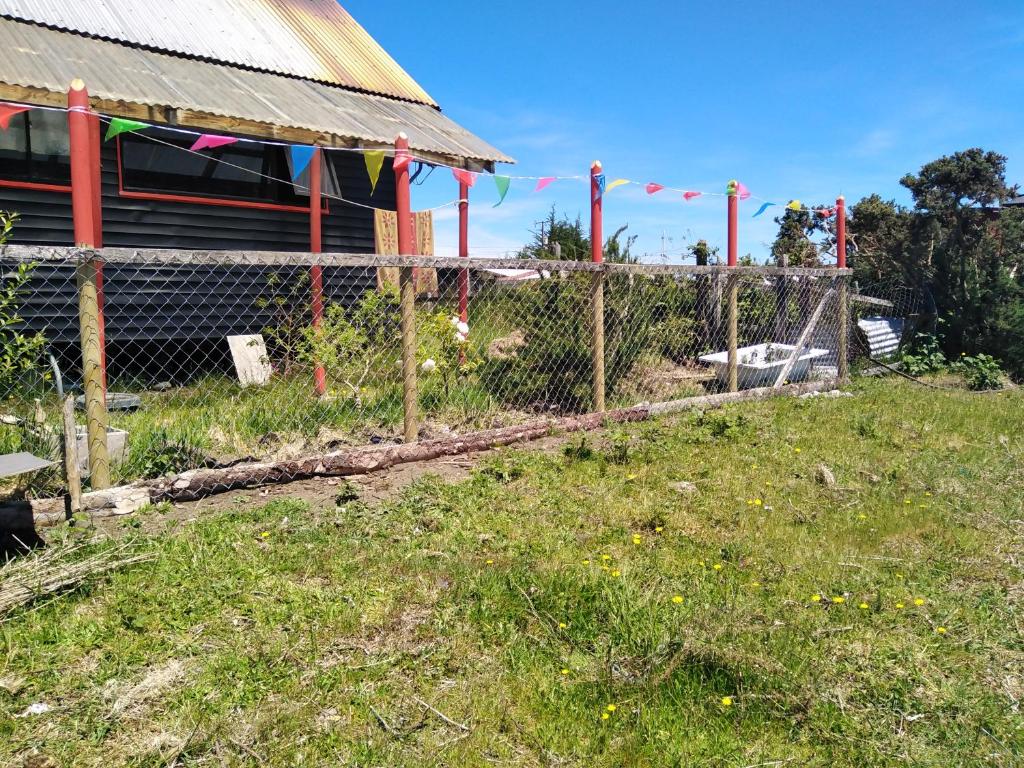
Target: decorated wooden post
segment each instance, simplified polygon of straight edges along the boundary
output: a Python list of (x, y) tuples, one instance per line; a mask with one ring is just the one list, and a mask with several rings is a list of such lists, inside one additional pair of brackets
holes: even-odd
[[(92, 489), (101, 490), (110, 487), (110, 468), (107, 439), (106, 383), (104, 329), (102, 310), (102, 265), (98, 259), (82, 259), (77, 266), (80, 329), (87, 421), (90, 479)], [(100, 218), (100, 204), (97, 198), (99, 169), (98, 162), (98, 121), (90, 112), (88, 93), (83, 82), (77, 78), (71, 84), (68, 94), (68, 114), (74, 239), (76, 246), (84, 248), (99, 248)]]
[[(729, 274), (727, 286), (728, 298), (728, 391), (733, 392), (738, 391), (738, 275)], [(730, 270), (738, 266), (738, 182), (731, 180), (728, 185), (727, 191), (728, 209), (728, 225), (727, 264)]]
[[(315, 147), (313, 153), (309, 168), (310, 237), (310, 252), (317, 254), (322, 252), (321, 154), (321, 148)], [(315, 329), (320, 326), (323, 318), (323, 285), (322, 266), (318, 264), (311, 267), (311, 304), (312, 324)], [(322, 397), (326, 392), (326, 374), (323, 365), (318, 361), (315, 366), (314, 375), (314, 384), (317, 395)]]
[[(849, 377), (848, 362), (848, 342), (849, 326), (848, 289), (849, 277), (841, 276), (839, 285), (838, 306), (838, 377), (841, 382), (845, 382)], [(838, 196), (836, 204), (837, 228), (837, 268), (846, 269), (847, 240), (846, 235), (846, 215), (845, 200), (844, 196)]]
[[(595, 271), (593, 275), (591, 286), (592, 331), (592, 355), (593, 407), (595, 412), (605, 412), (605, 370), (604, 347), (604, 271)], [(600, 161), (595, 161), (591, 167), (591, 228), (590, 233), (592, 262), (599, 264), (603, 263), (603, 198), (605, 179)]]
[[(400, 297), (402, 354), (404, 429), (404, 439), (406, 443), (414, 442), (418, 435), (415, 308), (415, 290), (413, 268), (404, 266), (400, 270)], [(412, 256), (414, 251), (409, 170), (411, 160), (407, 135), (403, 132), (396, 137), (393, 166), (396, 180), (396, 201), (398, 244), (399, 255)]]

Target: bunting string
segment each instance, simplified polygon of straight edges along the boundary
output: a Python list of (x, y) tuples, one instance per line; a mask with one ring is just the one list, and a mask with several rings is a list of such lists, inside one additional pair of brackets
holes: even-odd
[[(12, 117), (30, 110), (41, 110), (61, 112), (78, 111), (94, 115), (107, 124), (104, 142), (126, 133), (132, 133), (151, 141), (183, 151), (199, 154), (208, 160), (221, 163), (242, 171), (276, 181), (293, 184), (309, 165), (316, 147), (279, 141), (230, 136), (106, 115), (91, 110), (14, 102), (0, 102), (0, 130), (8, 131)], [(397, 151), (392, 148), (342, 147), (321, 146), (323, 152), (352, 152), (362, 154), (373, 195), (386, 157), (392, 157), (394, 167), (400, 168), (414, 162), (434, 168), (450, 168), (455, 179), (472, 188), (479, 175), (490, 176), (494, 181), (497, 197), (496, 208), (504, 202), (515, 182), (533, 182), (532, 194), (541, 192), (558, 181), (589, 181), (589, 174), (532, 176), (490, 173), (471, 171), (417, 155), (411, 150)], [(670, 194), (680, 196), (685, 203), (704, 197), (726, 197), (734, 191), (741, 201), (752, 199), (761, 204), (751, 218), (757, 218), (773, 207), (781, 205), (787, 211), (806, 211), (827, 219), (835, 214), (835, 208), (806, 206), (795, 198), (783, 204), (753, 195), (744, 183), (736, 182), (735, 190), (711, 191), (673, 187), (651, 181), (643, 182), (619, 177), (608, 183), (602, 173), (598, 177), (597, 196), (602, 197), (622, 187), (641, 186), (648, 196)], [(291, 159), (291, 181), (275, 178), (202, 152), (228, 146), (237, 143), (282, 147), (288, 151)], [(161, 140), (144, 132), (152, 128), (192, 137), (195, 141), (187, 148)], [(324, 193), (324, 197), (349, 205), (375, 210), (379, 208)], [(460, 202), (456, 200), (429, 210), (443, 209)], [(309, 191), (297, 184), (295, 188)]]

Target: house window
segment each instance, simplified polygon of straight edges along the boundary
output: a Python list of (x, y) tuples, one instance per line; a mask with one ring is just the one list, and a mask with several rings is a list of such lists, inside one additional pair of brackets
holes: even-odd
[(31, 110), (12, 116), (7, 131), (0, 131), (0, 179), (40, 183), (66, 185), (70, 183), (70, 164), (67, 116), (62, 112), (43, 110)]
[[(286, 148), (258, 143), (242, 142), (197, 153), (187, 151), (196, 138), (152, 127), (143, 134), (125, 134), (120, 137), (121, 185), (125, 191), (171, 194), (308, 207), (308, 191), (300, 187), (306, 182), (302, 176), (292, 184)], [(323, 193), (336, 195), (337, 185), (331, 164), (327, 162), (322, 184)]]

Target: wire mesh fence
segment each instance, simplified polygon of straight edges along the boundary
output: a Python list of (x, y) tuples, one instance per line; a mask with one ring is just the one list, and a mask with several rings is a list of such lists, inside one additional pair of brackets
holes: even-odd
[[(541, 415), (572, 415), (594, 411), (602, 394), (607, 409), (679, 399), (728, 389), (731, 372), (739, 389), (838, 375), (841, 341), (851, 326), (843, 321), (839, 298), (847, 276), (830, 269), (737, 268), (437, 259), (326, 254), (107, 250), (8, 247), (1, 256), (4, 283), (1, 453), (25, 450), (57, 460), (61, 442), (61, 389), (76, 395), (84, 408), (82, 326), (88, 310), (81, 300), (82, 263), (100, 262), (99, 299), (111, 483), (119, 483), (247, 460), (282, 460), (348, 446), (401, 442), (413, 407), (416, 438), (437, 438), (530, 421)], [(35, 493), (60, 491), (60, 472), (34, 475)], [(89, 469), (84, 413), (78, 415), (83, 471)], [(730, 337), (735, 328), (734, 365), (730, 365)], [(410, 300), (403, 308), (402, 281)]]

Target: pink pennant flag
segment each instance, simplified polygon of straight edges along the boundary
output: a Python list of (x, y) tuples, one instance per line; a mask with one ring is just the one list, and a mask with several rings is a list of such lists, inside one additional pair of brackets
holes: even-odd
[(477, 174), (466, 170), (453, 168), (452, 171), (454, 177), (460, 184), (464, 184), (470, 188), (474, 186)]
[(9, 129), (10, 121), (15, 115), (28, 111), (30, 107), (4, 103), (0, 103), (0, 127), (5, 131)]
[(685, 201), (689, 201), (702, 195), (702, 193), (697, 191), (685, 191), (683, 195)]
[(544, 177), (539, 179), (535, 188), (533, 192), (538, 192), (542, 190), (556, 180), (556, 177)]
[(737, 182), (737, 189), (738, 195), (740, 200), (745, 200), (751, 197), (751, 194), (749, 190), (743, 183)]
[(197, 152), (203, 149), (211, 149), (236, 143), (238, 139), (234, 137), (223, 136), (210, 134), (202, 134), (193, 144), (190, 148), (191, 151)]
[(645, 188), (648, 195), (652, 195), (664, 189), (664, 186), (656, 183), (648, 183)]
[(826, 208), (824, 209), (818, 209), (816, 212), (818, 216), (824, 218), (828, 218), (835, 214), (835, 210), (831, 208)]

